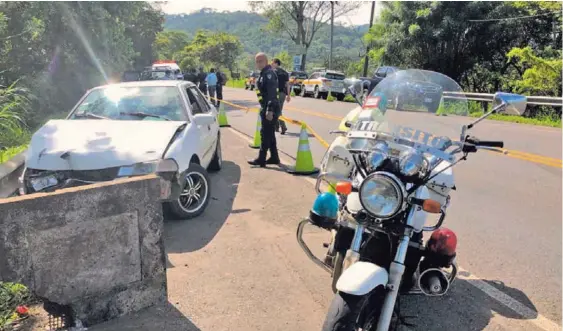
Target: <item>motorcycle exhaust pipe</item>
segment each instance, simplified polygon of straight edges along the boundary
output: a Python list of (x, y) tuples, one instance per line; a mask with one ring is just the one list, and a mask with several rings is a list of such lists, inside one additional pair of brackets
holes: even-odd
[(447, 293), (450, 285), (450, 281), (446, 275), (442, 270), (435, 268), (429, 268), (421, 273), (418, 279), (418, 286), (424, 295), (431, 296), (441, 296)]

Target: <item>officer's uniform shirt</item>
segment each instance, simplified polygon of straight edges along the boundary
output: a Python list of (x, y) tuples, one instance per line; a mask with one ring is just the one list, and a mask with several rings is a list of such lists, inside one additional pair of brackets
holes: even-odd
[(268, 110), (268, 107), (277, 114), (279, 114), (278, 91), (278, 78), (275, 72), (270, 65), (263, 68), (258, 79), (256, 92), (258, 97), (258, 100), (261, 105), (261, 111), (264, 112)]
[(286, 84), (289, 80), (289, 74), (283, 69), (279, 67), (275, 70), (278, 78), (278, 89), (280, 93), (285, 93), (287, 96), (286, 85)]

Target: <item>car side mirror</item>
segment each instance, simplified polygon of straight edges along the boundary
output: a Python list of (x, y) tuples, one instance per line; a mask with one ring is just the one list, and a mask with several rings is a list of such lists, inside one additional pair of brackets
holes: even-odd
[(523, 96), (518, 94), (506, 93), (502, 92), (498, 92), (494, 95), (493, 102), (493, 109), (503, 103), (506, 105), (500, 112), (505, 114), (512, 115), (519, 115), (519, 116), (523, 115), (526, 109), (527, 104), (527, 100), (526, 96)]
[(194, 123), (199, 126), (204, 126), (213, 124), (215, 121), (215, 116), (211, 114), (196, 114), (194, 117)]

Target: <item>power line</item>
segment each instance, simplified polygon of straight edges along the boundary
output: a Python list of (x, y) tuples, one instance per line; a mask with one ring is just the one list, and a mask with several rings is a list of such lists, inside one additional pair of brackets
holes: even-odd
[(506, 18), (493, 19), (473, 20), (469, 20), (469, 22), (485, 22), (502, 21), (513, 20), (531, 18), (545, 16), (555, 14), (560, 14), (560, 12), (556, 11), (552, 11), (554, 12), (550, 12), (542, 14), (525, 16), (516, 17)]

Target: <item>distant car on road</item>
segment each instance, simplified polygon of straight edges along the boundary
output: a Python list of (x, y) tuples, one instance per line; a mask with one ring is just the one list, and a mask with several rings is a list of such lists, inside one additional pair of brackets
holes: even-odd
[[(389, 106), (397, 110), (406, 110), (410, 107), (415, 107), (422, 106), (427, 108), (428, 112), (434, 113), (438, 110), (442, 95), (442, 89), (439, 85), (429, 82), (422, 75), (417, 79), (410, 79), (407, 85), (403, 82), (398, 86), (394, 86), (394, 92), (390, 91), (388, 96)], [(376, 69), (372, 78), (362, 77), (358, 79), (364, 82), (364, 95), (368, 95), (384, 78), (394, 75), (399, 75), (402, 71), (400, 68), (391, 66), (381, 66)]]
[(52, 191), (63, 188), (155, 173), (162, 178), (162, 183), (170, 188), (170, 194), (165, 200), (165, 207), (174, 217), (183, 219), (195, 217), (203, 212), (209, 202), (211, 185), (207, 170), (219, 171), (222, 166), (221, 139), (218, 123), (216, 119), (217, 111), (193, 83), (179, 80), (161, 80), (121, 83), (97, 87), (88, 91), (64, 120), (50, 120), (32, 136), (25, 162), (25, 169), (21, 179), (21, 194)]
[(297, 94), (301, 94), (301, 89), (302, 83), (304, 80), (308, 78), (308, 76), (306, 72), (302, 71), (292, 71), (289, 76), (289, 82), (292, 87), (293, 91)]
[(327, 70), (321, 70), (312, 73), (308, 78), (303, 80), (301, 88), (301, 95), (305, 97), (312, 94), (317, 99), (321, 98), (326, 99), (329, 93), (336, 95), (337, 101), (343, 101), (347, 92), (344, 82), (345, 76), (342, 72)]

